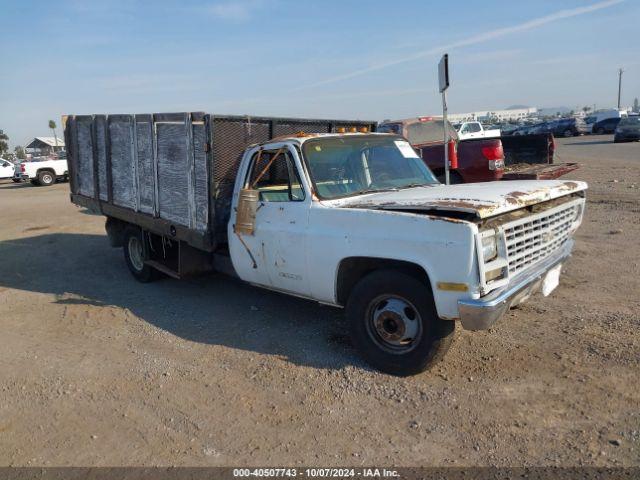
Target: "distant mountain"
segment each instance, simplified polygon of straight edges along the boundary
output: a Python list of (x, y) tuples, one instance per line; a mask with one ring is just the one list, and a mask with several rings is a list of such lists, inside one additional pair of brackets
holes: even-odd
[(554, 115), (558, 113), (558, 111), (561, 115), (568, 114), (572, 109), (568, 107), (563, 106), (559, 106), (557, 107), (547, 107), (539, 108), (538, 110), (538, 114), (542, 116), (549, 115)]
[(507, 107), (506, 110), (510, 110), (521, 109), (530, 108), (529, 106), (525, 105), (514, 105)]

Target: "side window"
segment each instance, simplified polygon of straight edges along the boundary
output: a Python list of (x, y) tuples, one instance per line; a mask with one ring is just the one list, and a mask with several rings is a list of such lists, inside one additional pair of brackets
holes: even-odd
[(465, 125), (461, 128), (460, 133), (470, 133), (472, 132), (470, 124), (463, 124)]
[(259, 191), (261, 201), (272, 202), (303, 201), (305, 197), (304, 190), (290, 152), (286, 149), (275, 151), (262, 151), (255, 154), (252, 160), (251, 172), (249, 178), (249, 186)]
[(471, 123), (469, 124), (468, 125), (470, 134), (471, 133), (475, 133), (480, 132), (481, 129), (480, 124), (476, 123)]

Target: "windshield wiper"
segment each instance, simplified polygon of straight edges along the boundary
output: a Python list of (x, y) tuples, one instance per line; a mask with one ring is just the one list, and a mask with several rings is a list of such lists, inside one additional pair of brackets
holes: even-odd
[(377, 189), (373, 188), (363, 189), (351, 193), (351, 195), (359, 195), (373, 193), (377, 193), (393, 191), (397, 191), (400, 190), (396, 187), (391, 187), (393, 188), (383, 188)]
[(401, 187), (398, 187), (398, 189), (404, 189), (418, 187), (431, 185), (428, 183), (410, 183), (412, 184), (408, 184)]

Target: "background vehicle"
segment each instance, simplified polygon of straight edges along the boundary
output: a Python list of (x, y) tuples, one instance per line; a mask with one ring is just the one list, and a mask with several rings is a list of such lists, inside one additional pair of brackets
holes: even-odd
[[(448, 121), (449, 141), (449, 162), (457, 167), (451, 169), (450, 176), (451, 183), (464, 183), (501, 180), (504, 167), (504, 156), (500, 139), (482, 139), (461, 142), (456, 131)], [(441, 182), (444, 182), (444, 131), (442, 118), (432, 117), (419, 117), (401, 120), (386, 121), (378, 125), (378, 132), (399, 134), (406, 138), (409, 142), (420, 154), (427, 166), (431, 169)]]
[[(572, 235), (581, 222), (586, 185), (582, 182), (507, 182), (448, 186), (440, 184), (404, 138), (393, 134), (365, 133), (314, 133), (340, 131), (332, 121), (252, 118), (250, 126), (244, 118), (222, 117), (199, 113), (75, 116), (65, 118), (65, 140), (68, 147), (72, 202), (107, 216), (106, 228), (112, 246), (123, 247), (126, 264), (136, 279), (147, 283), (160, 271), (175, 277), (215, 270), (234, 275), (251, 284), (345, 308), (353, 342), (370, 365), (398, 376), (419, 373), (443, 358), (453, 337), (455, 319), (470, 331), (489, 328), (509, 308), (541, 289), (547, 296), (558, 284), (561, 267), (573, 248)], [(362, 123), (348, 126), (355, 131), (371, 129)], [(551, 225), (539, 236), (539, 225)], [(132, 149), (132, 138), (137, 138), (138, 148)]]
[(10, 178), (13, 176), (14, 172), (14, 164), (2, 158), (0, 158), (0, 179)]
[(499, 125), (500, 133), (501, 131), (501, 136), (506, 136), (511, 135), (520, 127), (518, 126), (519, 125), (506, 123), (507, 124), (503, 124)]
[[(557, 178), (577, 168), (577, 164), (554, 164), (555, 142), (551, 133), (521, 136), (506, 136), (494, 138), (459, 140), (455, 131), (450, 127), (449, 159), (453, 159), (452, 165), (458, 165), (451, 169), (450, 179), (451, 183), (466, 183), (492, 181), (503, 179), (550, 179)], [(394, 121), (386, 121), (378, 126), (378, 131), (401, 134), (408, 139), (440, 181), (444, 183), (444, 153), (443, 144), (444, 134), (441, 117), (420, 117)]]
[(68, 180), (68, 167), (67, 160), (53, 160), (46, 157), (37, 157), (29, 162), (23, 162), (16, 166), (13, 178), (14, 182), (19, 182), (29, 180), (33, 184), (39, 186), (48, 186), (53, 184), (58, 180)]
[(614, 118), (609, 118), (595, 122), (592, 126), (592, 133), (597, 134), (614, 133), (617, 127), (621, 120), (621, 117), (612, 117)]
[(479, 122), (463, 122), (455, 125), (454, 126), (460, 140), (480, 138), (488, 138), (499, 137), (501, 134), (499, 129), (485, 129), (483, 125)]
[(512, 131), (511, 135), (514, 136), (530, 135), (538, 133), (542, 130), (545, 125), (544, 123), (536, 123), (534, 124), (528, 124), (522, 125)]
[(621, 119), (617, 126), (615, 130), (614, 137), (614, 142), (617, 143), (619, 142), (634, 141), (640, 140), (640, 116), (629, 116), (629, 117)]
[(556, 121), (558, 122), (549, 130), (556, 136), (568, 137), (586, 134), (591, 132), (591, 127), (586, 124), (581, 118), (564, 118)]
[(608, 110), (603, 110), (595, 112), (584, 118), (585, 123), (591, 131), (595, 133), (594, 126), (597, 123), (604, 120), (614, 118), (621, 118), (622, 116), (626, 116), (626, 112), (622, 112), (616, 109), (610, 109)]

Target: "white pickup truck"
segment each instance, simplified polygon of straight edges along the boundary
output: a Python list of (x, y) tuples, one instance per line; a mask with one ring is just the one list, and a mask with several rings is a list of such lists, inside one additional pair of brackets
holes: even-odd
[(33, 185), (42, 186), (46, 186), (53, 185), (58, 180), (68, 180), (68, 165), (66, 159), (51, 159), (43, 157), (26, 162), (22, 162), (15, 167), (13, 181), (17, 183), (29, 180)]
[(479, 138), (491, 138), (500, 137), (501, 133), (500, 129), (495, 129), (485, 130), (483, 126), (480, 122), (473, 121), (469, 122), (464, 122), (453, 125), (457, 132), (459, 140), (463, 140)]
[[(582, 221), (587, 184), (576, 181), (509, 181), (445, 186), (439, 182), (405, 139), (393, 134), (359, 133), (287, 134), (255, 143), (238, 156), (245, 124), (206, 114), (158, 114), (146, 116), (79, 116), (66, 119), (68, 138), (79, 137), (82, 148), (70, 148), (72, 202), (108, 216), (106, 227), (112, 246), (123, 247), (126, 262), (134, 277), (147, 283), (160, 271), (177, 278), (211, 269), (234, 275), (251, 284), (345, 309), (353, 343), (373, 367), (392, 374), (407, 375), (424, 371), (447, 352), (457, 321), (467, 330), (488, 329), (510, 308), (537, 292), (547, 295), (558, 286), (561, 270), (571, 253), (574, 233)], [(109, 145), (113, 159), (102, 145), (86, 145), (91, 137)], [(251, 118), (251, 132), (265, 132), (258, 119)], [(140, 148), (131, 154), (132, 124)], [(98, 172), (94, 176), (92, 151), (97, 152)], [(134, 161), (135, 170), (123, 166)], [(123, 168), (129, 173), (124, 176), (117, 174)]]

